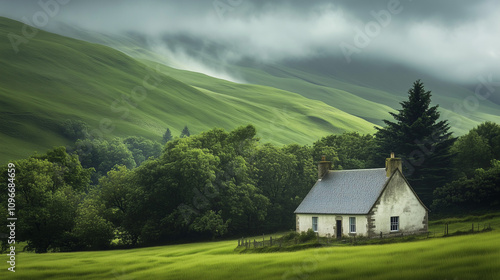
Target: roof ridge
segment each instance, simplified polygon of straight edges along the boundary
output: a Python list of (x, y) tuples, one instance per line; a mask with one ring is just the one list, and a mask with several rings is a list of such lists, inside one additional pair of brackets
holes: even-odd
[(356, 171), (361, 171), (376, 170), (380, 170), (384, 169), (385, 171), (385, 168), (381, 167), (383, 168), (375, 168), (359, 169), (354, 169), (338, 170), (329, 170), (329, 172), (339, 172)]

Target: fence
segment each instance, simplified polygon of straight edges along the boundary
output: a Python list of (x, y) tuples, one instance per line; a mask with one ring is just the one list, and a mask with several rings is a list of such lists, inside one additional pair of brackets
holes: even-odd
[[(293, 239), (284, 241), (282, 237), (274, 237), (270, 236), (266, 239), (263, 235), (262, 239), (252, 238), (244, 238), (238, 239), (238, 247), (243, 247), (248, 249), (251, 248), (260, 248), (269, 246), (276, 246), (280, 248), (284, 245), (284, 247), (304, 243), (304, 241), (302, 241), (298, 238)], [(337, 239), (328, 234), (326, 237), (320, 237), (316, 234), (315, 240), (316, 244), (325, 245), (330, 245), (336, 242)], [(346, 243), (349, 239), (344, 238), (340, 241)], [(310, 239), (306, 241), (311, 241)]]
[[(379, 239), (398, 238), (413, 236), (420, 236), (420, 238), (430, 238), (451, 236), (455, 235), (476, 233), (482, 231), (491, 230), (491, 223), (471, 223), (468, 227), (462, 223), (443, 223), (445, 224), (435, 225), (433, 231), (421, 232), (422, 231), (410, 232), (388, 233), (383, 233), (381, 232), (372, 238), (351, 236), (343, 236), (342, 238), (338, 239), (330, 235), (323, 237), (316, 236), (316, 244), (321, 245), (330, 245), (350, 243), (364, 243), (369, 240)], [(254, 248), (259, 248), (275, 246), (280, 248), (283, 246), (295, 245), (303, 243), (296, 238), (291, 240), (284, 241), (281, 237), (276, 237), (270, 236), (266, 238), (263, 234), (262, 238), (244, 238), (238, 239), (238, 247), (243, 247), (247, 249)]]
[(246, 248), (257, 248), (261, 247), (277, 245), (281, 247), (283, 243), (281, 239), (275, 237), (273, 241), (273, 236), (269, 236), (269, 240), (265, 240), (265, 237), (262, 238), (262, 241), (258, 241), (255, 239), (250, 239), (244, 238), (238, 239), (238, 247), (242, 246)]
[(491, 223), (473, 223), (472, 222), (470, 226), (457, 226), (451, 223), (452, 227), (452, 231), (450, 234), (450, 223), (447, 223), (443, 224), (443, 228), (444, 227), (442, 232), (443, 232), (442, 236), (448, 236), (460, 234), (475, 233), (487, 230), (491, 230)]

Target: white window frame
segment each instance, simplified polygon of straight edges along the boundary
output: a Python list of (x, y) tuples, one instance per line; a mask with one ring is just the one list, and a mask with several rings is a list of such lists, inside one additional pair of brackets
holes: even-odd
[(312, 228), (314, 232), (318, 232), (318, 217), (312, 217)]
[(349, 217), (349, 232), (352, 233), (356, 233), (356, 217)]
[(390, 219), (390, 230), (391, 232), (395, 232), (399, 231), (399, 216), (391, 216)]

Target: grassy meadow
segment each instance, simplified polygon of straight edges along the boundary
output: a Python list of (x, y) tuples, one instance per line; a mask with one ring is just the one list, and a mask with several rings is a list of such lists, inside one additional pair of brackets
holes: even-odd
[[(410, 242), (376, 245), (324, 247), (292, 252), (239, 254), (235, 252), (236, 240), (184, 244), (125, 250), (116, 250), (91, 252), (55, 253), (39, 254), (18, 252), (16, 262), (16, 273), (8, 272), (6, 264), (0, 273), (1, 278), (18, 279), (252, 279), (488, 279), (500, 279), (500, 215), (493, 214), (480, 217), (456, 218), (430, 222), (430, 231), (436, 233), (436, 237)], [(492, 231), (475, 234), (447, 237), (440, 237), (439, 233), (446, 222), (450, 223), (450, 233), (456, 229), (468, 228), (472, 221), (491, 224)]]

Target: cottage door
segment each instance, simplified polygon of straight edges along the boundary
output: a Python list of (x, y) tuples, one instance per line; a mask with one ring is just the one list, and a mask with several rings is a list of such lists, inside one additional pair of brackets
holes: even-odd
[(341, 238), (342, 234), (342, 220), (337, 220), (336, 223), (336, 236), (339, 240)]

